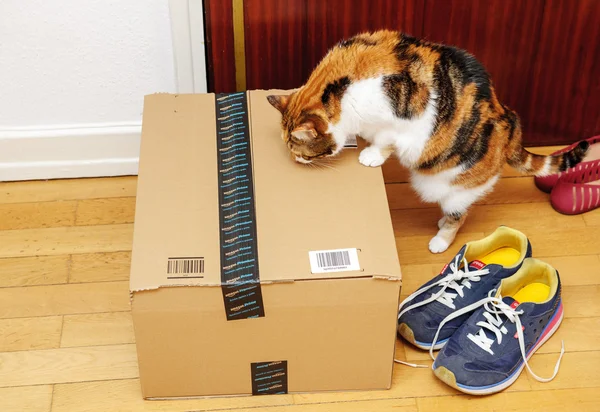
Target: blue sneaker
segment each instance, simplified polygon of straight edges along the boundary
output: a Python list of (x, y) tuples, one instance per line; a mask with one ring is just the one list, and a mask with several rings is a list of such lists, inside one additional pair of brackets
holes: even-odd
[[(563, 307), (561, 299), (561, 286), (558, 272), (548, 264), (535, 259), (526, 259), (521, 268), (516, 274), (501, 281), (497, 291), (490, 291), (490, 296), (475, 305), (480, 306), (448, 341), (435, 360), (432, 367), (436, 376), (447, 384), (465, 393), (476, 395), (492, 394), (508, 387), (517, 379), (525, 366), (534, 378), (542, 382), (550, 381), (556, 376), (564, 350), (563, 346), (552, 377), (543, 379), (533, 373), (527, 361), (555, 332), (560, 325), (563, 317)], [(459, 311), (451, 316), (460, 315)]]
[(464, 313), (448, 322), (440, 330), (434, 346), (432, 342), (441, 322), (451, 314), (487, 297), (489, 291), (496, 288), (500, 281), (516, 273), (525, 258), (530, 257), (532, 252), (530, 242), (522, 232), (502, 226), (489, 236), (477, 241), (470, 242), (463, 246), (451, 263), (447, 264), (438, 275), (405, 299), (400, 305), (398, 319), (398, 332), (405, 340), (422, 349), (431, 350), (441, 349), (454, 332), (468, 319), (469, 313)]

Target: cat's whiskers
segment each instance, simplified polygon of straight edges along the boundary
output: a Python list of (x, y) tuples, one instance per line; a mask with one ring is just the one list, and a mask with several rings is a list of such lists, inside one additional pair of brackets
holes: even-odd
[(317, 162), (313, 162), (316, 166), (317, 164), (319, 168), (323, 169), (327, 168), (328, 169), (334, 170), (337, 172), (339, 172), (339, 170), (332, 165), (325, 162), (321, 160), (322, 161)]

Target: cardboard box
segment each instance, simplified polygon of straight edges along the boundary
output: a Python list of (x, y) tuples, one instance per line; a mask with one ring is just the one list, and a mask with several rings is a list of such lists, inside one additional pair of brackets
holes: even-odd
[(226, 95), (150, 95), (145, 100), (130, 287), (141, 383), (144, 398), (161, 398), (390, 388), (400, 287), (400, 271), (381, 169), (360, 166), (356, 150), (346, 150), (332, 166), (336, 169), (307, 167), (294, 162), (280, 136), (280, 113), (268, 104), (266, 90)]

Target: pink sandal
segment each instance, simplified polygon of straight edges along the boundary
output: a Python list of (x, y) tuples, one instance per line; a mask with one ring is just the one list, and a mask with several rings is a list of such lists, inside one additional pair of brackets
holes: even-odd
[[(585, 140), (589, 143), (589, 148), (581, 163), (575, 167), (566, 170), (566, 171), (551, 175), (542, 177), (535, 177), (534, 182), (539, 189), (547, 193), (551, 192), (553, 188), (557, 183), (560, 177), (564, 176), (568, 176), (578, 170), (581, 165), (585, 167), (585, 163), (593, 163), (597, 160), (600, 160), (600, 135), (598, 135)], [(571, 145), (560, 150), (551, 155), (556, 155), (564, 153), (575, 148), (580, 142), (576, 142)]]
[(563, 174), (558, 180), (551, 193), (550, 200), (554, 209), (563, 214), (571, 215), (584, 213), (600, 207), (600, 160), (582, 163), (577, 166), (568, 174)]

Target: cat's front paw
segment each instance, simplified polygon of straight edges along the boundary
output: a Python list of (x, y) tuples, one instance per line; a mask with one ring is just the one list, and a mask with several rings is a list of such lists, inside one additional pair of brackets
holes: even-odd
[(380, 166), (384, 163), (386, 159), (378, 148), (371, 146), (361, 151), (359, 158), (359, 162), (364, 165), (370, 167), (376, 167)]
[(431, 239), (429, 243), (429, 250), (433, 253), (441, 253), (447, 250), (449, 246), (449, 243), (439, 235), (437, 235)]

